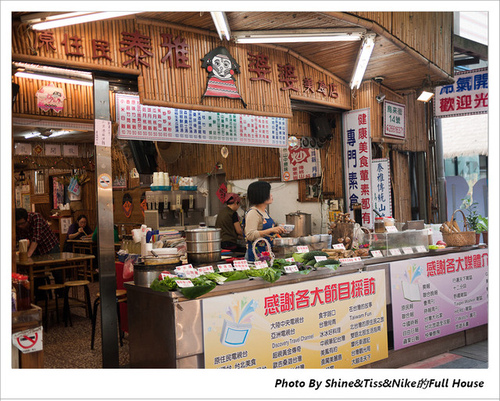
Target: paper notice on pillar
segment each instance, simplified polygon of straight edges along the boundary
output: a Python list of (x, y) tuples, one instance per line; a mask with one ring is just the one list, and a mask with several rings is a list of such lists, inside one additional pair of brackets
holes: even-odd
[(321, 176), (321, 166), (320, 153), (319, 149), (307, 148), (303, 148), (299, 146), (280, 149), (281, 173), (282, 181), (290, 181), (309, 178), (313, 178)]
[(372, 208), (378, 212), (382, 216), (392, 216), (392, 202), (391, 191), (390, 168), (389, 159), (385, 158), (379, 159), (372, 159), (371, 172), (373, 196), (373, 201)]
[(43, 331), (41, 326), (34, 329), (31, 329), (20, 332), (14, 333), (12, 335), (12, 341), (14, 346), (24, 353), (29, 353), (43, 350)]
[(344, 128), (343, 136), (344, 146), (344, 169), (346, 176), (346, 193), (348, 210), (352, 218), (354, 218), (353, 206), (360, 204), (362, 215), (362, 225), (368, 228), (373, 228), (373, 215), (371, 177), (371, 139), (370, 116), (370, 108), (347, 112), (343, 114)]
[(111, 126), (111, 121), (105, 120), (99, 120), (95, 119), (95, 146), (111, 147), (111, 139), (112, 135)]

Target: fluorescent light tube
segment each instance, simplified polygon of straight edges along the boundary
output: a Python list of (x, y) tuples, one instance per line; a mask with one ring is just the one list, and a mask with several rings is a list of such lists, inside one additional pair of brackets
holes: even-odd
[(246, 31), (232, 32), (236, 43), (282, 43), (305, 42), (319, 42), (342, 41), (352, 41), (361, 40), (366, 31), (355, 29), (331, 30), (302, 29), (298, 30), (263, 31)]
[(216, 28), (220, 38), (222, 40), (223, 36), (227, 39), (225, 40), (230, 40), (231, 33), (230, 30), (228, 22), (226, 16), (224, 12), (211, 12), (211, 15)]
[(107, 19), (119, 17), (138, 13), (136, 12), (95, 12), (97, 13), (92, 13), (65, 18), (64, 17), (60, 19), (42, 22), (34, 24), (32, 27), (33, 30), (45, 30), (65, 26)]
[(374, 47), (376, 34), (367, 34), (364, 39), (356, 62), (356, 66), (355, 71), (351, 80), (350, 87), (351, 89), (355, 88), (358, 89), (361, 83), (372, 53)]
[(78, 85), (89, 86), (93, 86), (93, 81), (89, 80), (76, 79), (72, 78), (67, 78), (59, 76), (46, 75), (42, 74), (28, 72), (22, 71), (15, 72), (15, 76), (25, 78), (43, 80), (48, 81), (65, 83)]

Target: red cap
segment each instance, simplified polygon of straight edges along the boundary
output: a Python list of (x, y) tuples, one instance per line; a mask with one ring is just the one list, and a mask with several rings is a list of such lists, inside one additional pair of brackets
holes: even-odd
[(238, 203), (242, 200), (241, 199), (239, 195), (235, 193), (227, 193), (224, 200), (224, 203), (232, 204), (234, 203)]

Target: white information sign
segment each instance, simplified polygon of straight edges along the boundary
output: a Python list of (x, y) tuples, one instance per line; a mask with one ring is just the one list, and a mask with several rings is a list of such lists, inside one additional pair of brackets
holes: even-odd
[(449, 117), (480, 114), (486, 114), (488, 111), (488, 68), (474, 69), (476, 70), (455, 72), (455, 83), (450, 85), (443, 86), (435, 88), (434, 113), (436, 117)]
[(13, 333), (12, 338), (13, 345), (23, 353), (29, 353), (43, 350), (43, 332), (42, 327), (38, 327), (34, 329), (29, 329), (21, 332)]
[(371, 140), (370, 117), (370, 108), (347, 112), (343, 114), (344, 124), (344, 160), (346, 176), (346, 190), (348, 210), (354, 220), (353, 204), (360, 204), (362, 213), (362, 225), (368, 228), (373, 228), (373, 213), (371, 181)]
[(107, 120), (103, 120), (95, 119), (95, 138), (94, 145), (97, 146), (110, 147), (111, 145), (112, 132), (111, 127), (111, 121)]
[(384, 128), (383, 134), (388, 137), (400, 139), (405, 139), (405, 105), (385, 100), (384, 103), (384, 110), (383, 114)]
[(389, 159), (385, 158), (373, 159), (371, 166), (373, 198), (373, 207), (380, 215), (385, 217), (392, 216), (392, 206), (391, 185), (390, 164)]
[(300, 146), (290, 147), (284, 149), (280, 149), (281, 171), (281, 177), (282, 181), (289, 181), (309, 178), (313, 178), (321, 176), (321, 170), (320, 149), (304, 148)]

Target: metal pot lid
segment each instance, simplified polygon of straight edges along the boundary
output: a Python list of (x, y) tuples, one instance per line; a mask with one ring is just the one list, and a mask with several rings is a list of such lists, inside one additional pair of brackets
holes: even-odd
[(219, 228), (211, 228), (208, 227), (204, 228), (200, 228), (185, 230), (186, 233), (199, 233), (212, 232), (221, 231), (221, 229)]
[(298, 211), (296, 212), (292, 212), (294, 213), (287, 214), (287, 216), (294, 216), (307, 215), (311, 215), (308, 213)]

